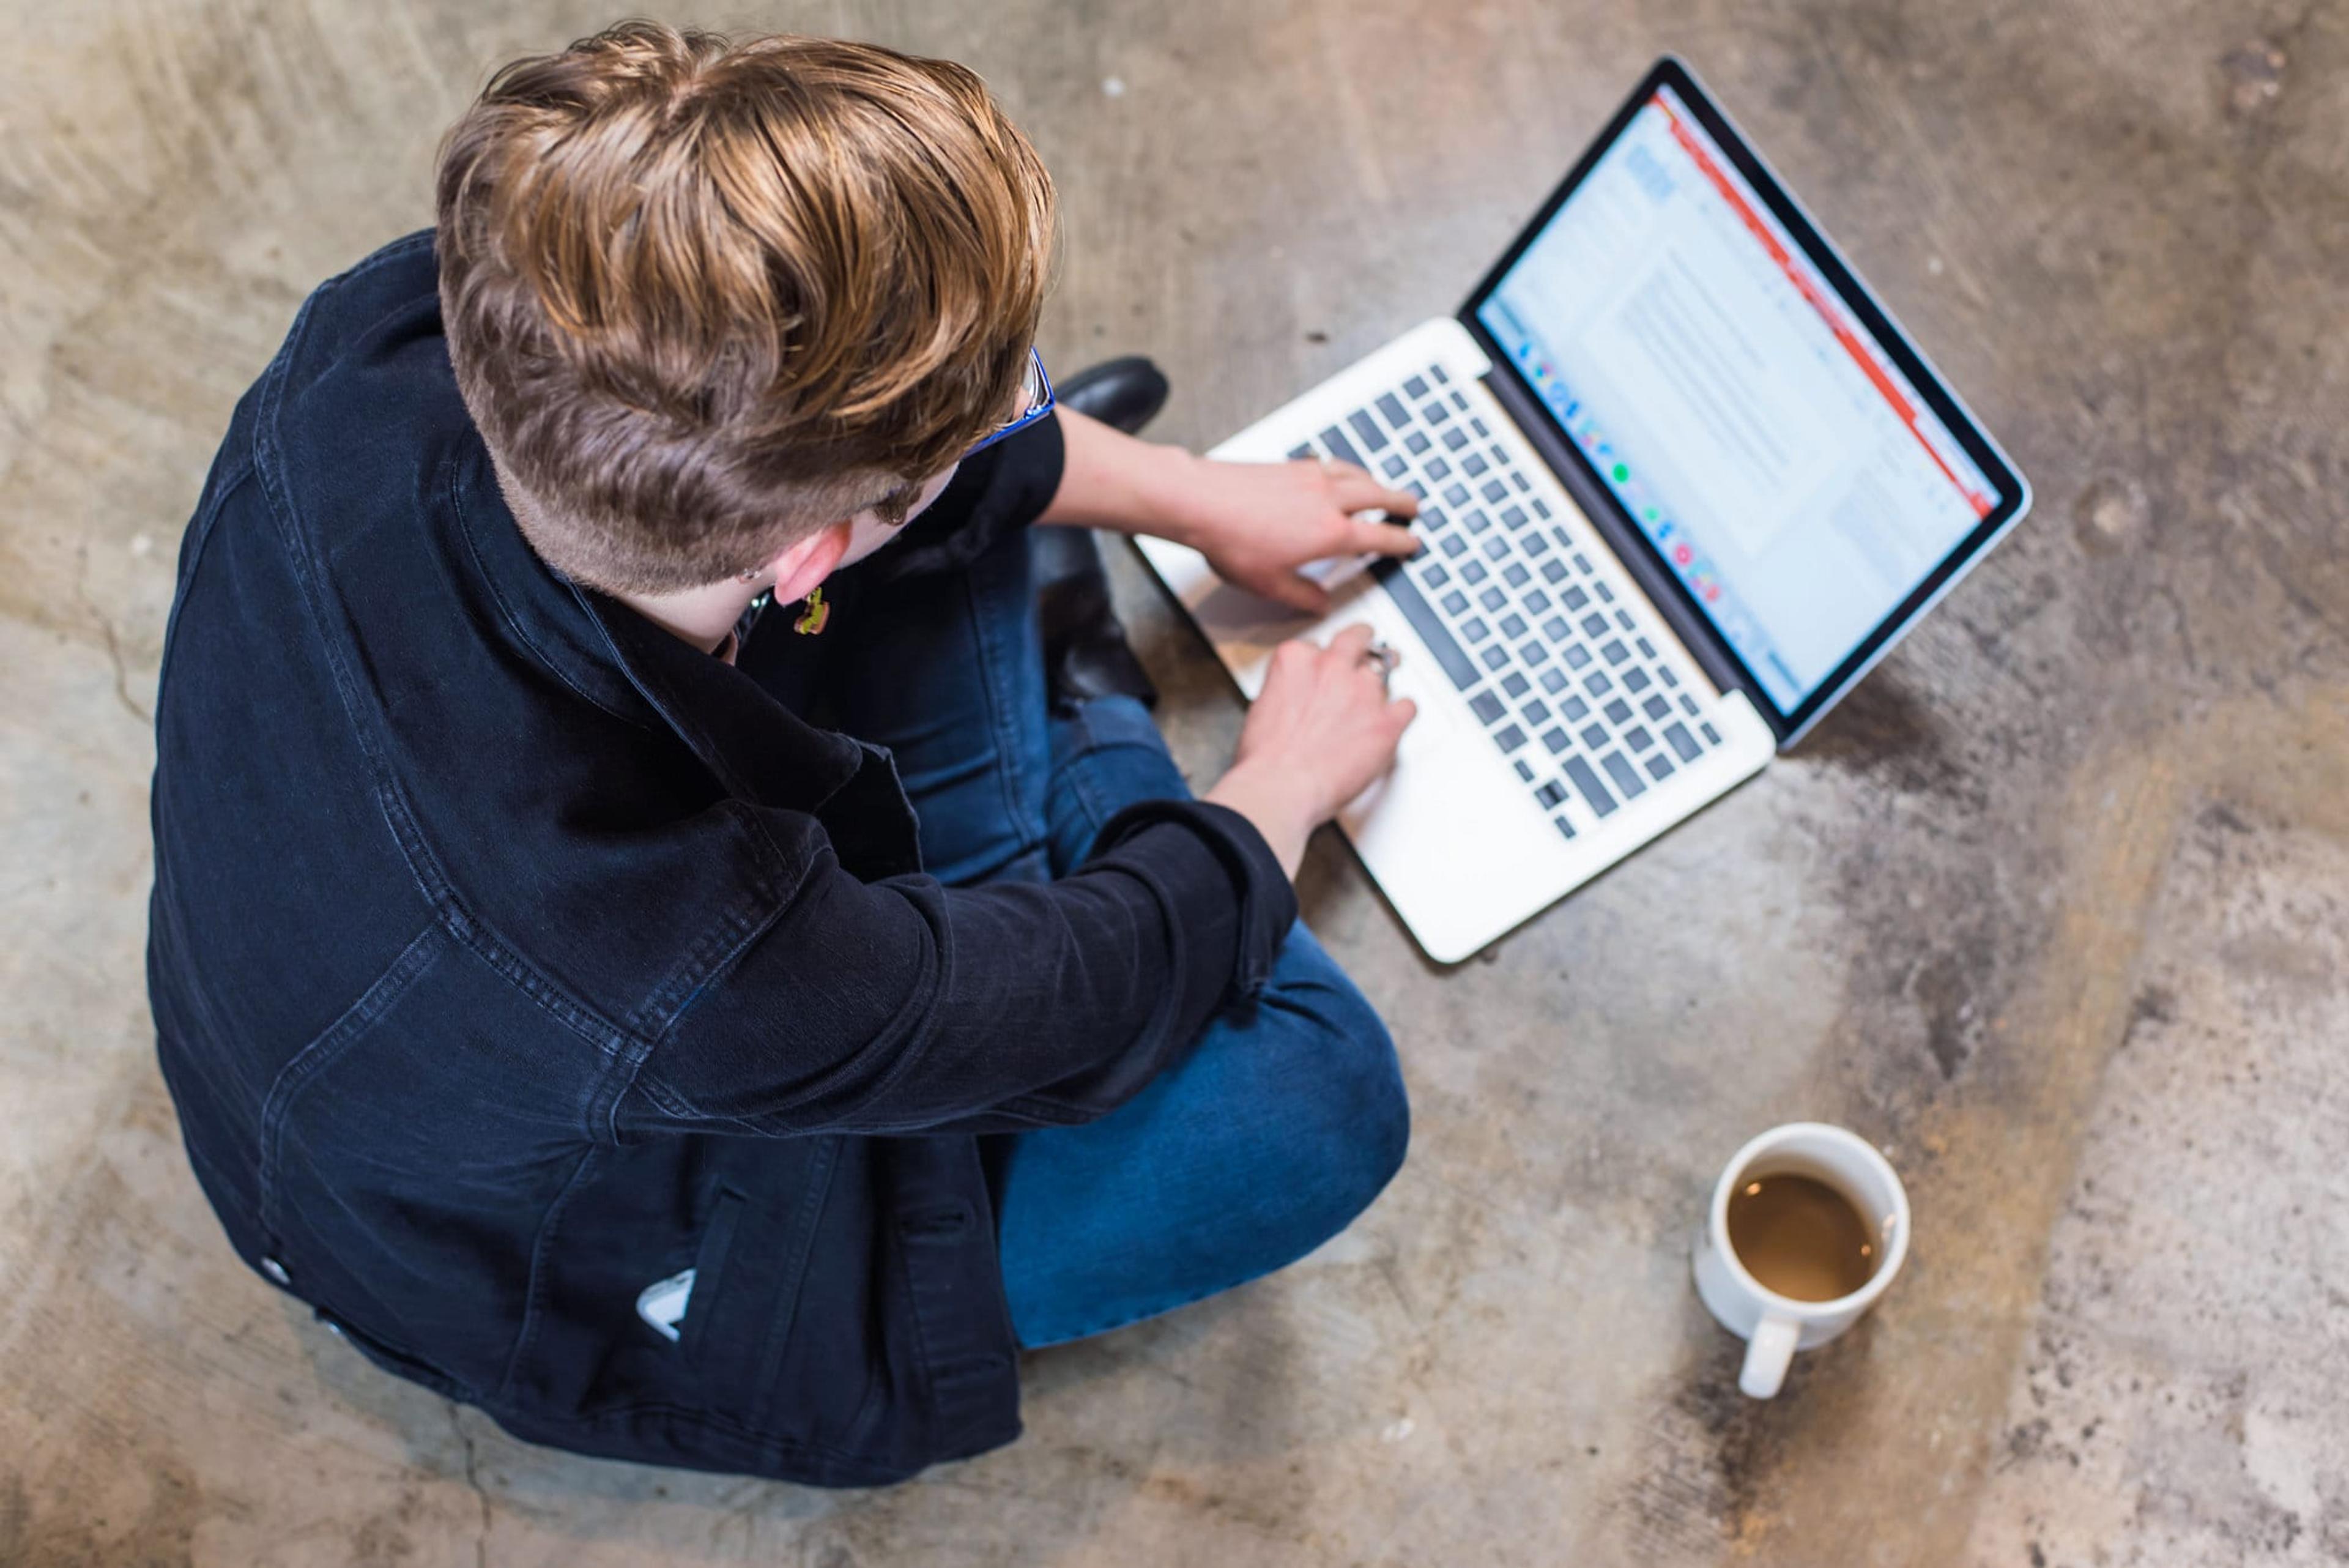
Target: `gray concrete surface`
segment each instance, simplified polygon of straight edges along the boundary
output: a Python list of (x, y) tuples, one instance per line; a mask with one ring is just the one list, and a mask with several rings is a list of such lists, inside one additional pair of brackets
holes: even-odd
[[(863, 35), (967, 59), (996, 83), (1061, 176), (1066, 256), (1045, 347), (1055, 365), (1142, 348), (1174, 374), (1166, 435), (1205, 443), (1458, 296), (1653, 53), (1693, 57), (2038, 482), (2042, 510), (1800, 753), (1468, 967), (1423, 964), (1340, 846), (1320, 845), (1306, 877), (1312, 919), (1393, 1021), (1418, 1109), (1409, 1168), (1357, 1228), (1285, 1276), (1155, 1324), (1031, 1362), (1027, 1439), (887, 1495), (841, 1495), (581, 1461), (518, 1446), (481, 1417), (376, 1375), (232, 1261), (184, 1167), (152, 1057), (141, 986), (148, 720), (175, 540), (226, 413), (314, 282), (424, 217), (433, 140), (492, 62), (608, 20), (585, 4), (97, 0), (6, 6), (0, 108), (0, 1563), (15, 1564), (1265, 1563), (2284, 1564), (2349, 1561), (2349, 8), (2336, 0), (1576, 2), (1572, 0), (766, 5), (703, 19)], [(1913, 1265), (1878, 1313), (1760, 1407), (1733, 1393), (1735, 1353), (1687, 1286), (1684, 1241), (1716, 1164), (1752, 1130), (1795, 1115), (1844, 1120), (1889, 1147), (1917, 1204)], [(1222, 680), (1126, 560), (1120, 579), (1186, 764), (1211, 773), (1237, 724)]]

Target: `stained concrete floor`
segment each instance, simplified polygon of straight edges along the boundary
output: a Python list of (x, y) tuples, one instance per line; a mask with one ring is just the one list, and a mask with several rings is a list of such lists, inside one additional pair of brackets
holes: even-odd
[[(1060, 174), (1068, 233), (1046, 348), (1055, 364), (1142, 348), (1175, 377), (1165, 434), (1205, 443), (1459, 295), (1653, 54), (1694, 59), (2038, 483), (2041, 511), (1797, 755), (1468, 967), (1423, 964), (1340, 847), (1319, 846), (1306, 877), (1312, 919), (1392, 1020), (1418, 1110), (1408, 1168), (1355, 1230), (1276, 1281), (1030, 1366), (1027, 1439), (888, 1494), (841, 1495), (581, 1461), (518, 1446), (481, 1417), (375, 1374), (232, 1261), (182, 1163), (141, 992), (148, 717), (176, 537), (226, 414), (314, 282), (424, 218), (433, 140), (491, 63), (608, 20), (591, 5), (326, 0), (8, 0), (0, 93), (0, 1563), (13, 1564), (1267, 1563), (2281, 1564), (2349, 1561), (2349, 5), (2300, 1), (1540, 1), (748, 5), (711, 21), (856, 34), (968, 59), (995, 83)], [(1735, 1353), (1688, 1288), (1684, 1243), (1715, 1165), (1752, 1130), (1797, 1115), (1847, 1121), (1890, 1150), (1916, 1199), (1913, 1265), (1878, 1314), (1762, 1407), (1733, 1393)], [(1186, 763), (1211, 773), (1237, 725), (1222, 679), (1126, 560), (1120, 581)]]

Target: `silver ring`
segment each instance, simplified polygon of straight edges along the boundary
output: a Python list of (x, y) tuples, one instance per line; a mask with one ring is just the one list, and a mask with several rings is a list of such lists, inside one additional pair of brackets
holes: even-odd
[(1382, 640), (1374, 639), (1365, 648), (1364, 658), (1378, 668), (1382, 687), (1388, 685), (1400, 659), (1399, 652)]

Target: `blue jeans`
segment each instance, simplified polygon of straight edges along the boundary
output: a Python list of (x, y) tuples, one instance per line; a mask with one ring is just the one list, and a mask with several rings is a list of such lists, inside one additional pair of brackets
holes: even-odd
[[(1007, 1299), (1019, 1342), (1030, 1348), (1084, 1337), (1163, 1313), (1276, 1271), (1337, 1234), (1371, 1201), (1401, 1165), (1408, 1137), (1408, 1109), (1392, 1042), (1372, 1008), (1300, 922), (1286, 937), (1269, 984), (1255, 1006), (1211, 1023), (1189, 1052), (1118, 1110), (1092, 1123), (988, 1139)], [(1081, 862), (1103, 823), (1128, 804), (1189, 794), (1146, 709), (1123, 697), (1084, 702), (1071, 718), (1049, 714), (1025, 534), (1017, 532), (966, 569), (904, 581), (865, 599), (825, 661), (829, 720), (857, 737), (891, 749), (918, 817), (926, 868), (948, 884), (1059, 877)]]

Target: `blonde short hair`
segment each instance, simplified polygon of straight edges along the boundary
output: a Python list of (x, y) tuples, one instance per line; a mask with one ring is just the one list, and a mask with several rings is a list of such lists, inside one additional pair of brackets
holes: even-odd
[(664, 592), (714, 582), (764, 560), (812, 530), (876, 504), (886, 514), (1007, 415), (1019, 387), (1047, 287), (1054, 221), (1053, 188), (1035, 151), (968, 68), (854, 42), (783, 36), (740, 40), (636, 21), (502, 67), (445, 139), (439, 164), (436, 247), (445, 332), (462, 397), (502, 472), (531, 501), (523, 524), (540, 556), (565, 575), (607, 591)]

